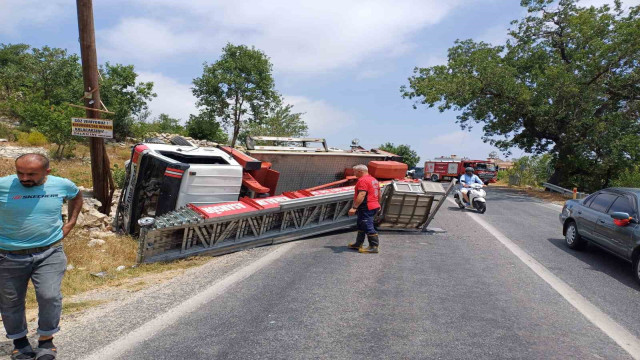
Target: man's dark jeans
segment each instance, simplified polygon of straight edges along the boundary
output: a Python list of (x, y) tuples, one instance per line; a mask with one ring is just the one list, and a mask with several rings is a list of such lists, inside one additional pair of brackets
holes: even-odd
[(376, 234), (378, 233), (374, 227), (374, 217), (378, 210), (378, 209), (371, 210), (359, 208), (357, 211), (357, 226), (358, 230), (362, 231), (369, 235)]
[(62, 307), (61, 282), (67, 266), (67, 259), (60, 244), (39, 253), (27, 255), (0, 254), (0, 309), (4, 326), (9, 339), (16, 339), (26, 336), (28, 331), (25, 313), (25, 299), (28, 283), (30, 278), (34, 286), (39, 307), (38, 334), (42, 336), (50, 336), (59, 331), (59, 324)]

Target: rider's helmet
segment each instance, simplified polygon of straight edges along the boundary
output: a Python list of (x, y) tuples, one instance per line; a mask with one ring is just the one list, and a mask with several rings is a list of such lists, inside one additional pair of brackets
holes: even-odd
[(468, 167), (465, 169), (465, 173), (469, 175), (473, 174), (474, 170), (474, 168), (472, 167)]

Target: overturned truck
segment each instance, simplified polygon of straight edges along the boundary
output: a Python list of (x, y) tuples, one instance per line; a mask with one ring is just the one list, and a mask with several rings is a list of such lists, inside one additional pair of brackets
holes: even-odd
[[(342, 173), (342, 179), (293, 191), (276, 192), (280, 178), (285, 179), (291, 175), (274, 170), (270, 162), (257, 159), (230, 147), (202, 148), (189, 145), (173, 145), (142, 143), (133, 147), (131, 159), (128, 163), (125, 185), (118, 204), (114, 225), (117, 231), (139, 237), (138, 262), (167, 261), (200, 254), (219, 255), (249, 248), (295, 240), (331, 231), (355, 227), (356, 218), (347, 214), (352, 205), (354, 176), (350, 176), (350, 168), (330, 169)], [(377, 228), (409, 231), (425, 231), (448, 193), (441, 184), (414, 180), (404, 180), (406, 165), (393, 161), (376, 160), (367, 162), (371, 174), (380, 180), (382, 208), (376, 218)]]

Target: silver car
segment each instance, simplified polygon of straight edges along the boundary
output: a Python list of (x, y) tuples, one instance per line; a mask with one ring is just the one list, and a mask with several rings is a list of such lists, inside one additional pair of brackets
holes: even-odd
[(613, 254), (631, 262), (633, 266), (633, 272), (636, 279), (640, 283), (640, 222), (638, 217), (640, 205), (640, 189), (630, 188), (609, 188), (597, 192), (581, 200), (567, 200), (560, 215), (560, 221), (563, 226), (563, 234), (568, 247), (578, 250), (582, 249), (589, 243), (596, 245)]

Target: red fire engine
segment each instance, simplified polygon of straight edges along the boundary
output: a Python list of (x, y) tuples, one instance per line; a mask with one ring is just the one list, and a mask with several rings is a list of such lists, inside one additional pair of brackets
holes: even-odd
[(464, 174), (466, 167), (472, 167), (475, 169), (475, 173), (485, 184), (494, 183), (497, 181), (497, 166), (491, 162), (484, 160), (471, 160), (463, 159), (461, 160), (433, 160), (425, 162), (424, 173), (424, 178), (435, 182), (442, 181), (449, 181), (453, 178)]

